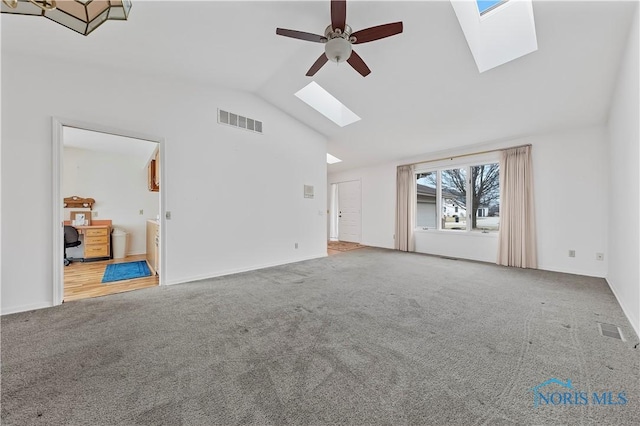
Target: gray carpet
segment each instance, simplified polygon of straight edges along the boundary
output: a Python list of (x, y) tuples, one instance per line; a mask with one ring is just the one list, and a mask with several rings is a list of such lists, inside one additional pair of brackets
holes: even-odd
[[(640, 408), (638, 341), (604, 280), (550, 272), (515, 269), (365, 247), (326, 258), (198, 282), (67, 303), (58, 307), (2, 317), (2, 424), (7, 425), (55, 425), (356, 424), (637, 424)], [(535, 405), (531, 388), (551, 378), (573, 381), (573, 391), (588, 394), (589, 405)], [(626, 405), (591, 405), (591, 394), (613, 391), (611, 402), (621, 402), (617, 393), (625, 391)], [(599, 335), (597, 321), (621, 326), (627, 342)], [(566, 389), (550, 384), (549, 390), (562, 393)]]

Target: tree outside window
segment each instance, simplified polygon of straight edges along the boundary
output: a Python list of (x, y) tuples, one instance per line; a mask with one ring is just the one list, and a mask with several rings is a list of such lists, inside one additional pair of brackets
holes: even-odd
[(441, 200), (442, 204), (445, 209), (445, 215), (442, 220), (442, 229), (459, 230), (466, 230), (467, 211), (466, 188), (466, 184), (467, 168), (459, 168), (457, 169), (442, 170), (441, 175)]
[(447, 230), (467, 230), (467, 219), (470, 223), (469, 230), (481, 230), (482, 232), (497, 231), (499, 227), (500, 201), (499, 196), (499, 163), (493, 163), (452, 169), (440, 170), (440, 180), (436, 171), (425, 173), (419, 173), (416, 177), (418, 201), (417, 206), (417, 225), (429, 229), (436, 228), (437, 223), (435, 200), (439, 184), (441, 197), (439, 213), (440, 229)]
[(472, 181), (472, 203), (473, 209), (472, 214), (472, 230), (495, 231), (499, 229), (500, 196), (499, 185), (499, 163), (490, 164), (471, 167)]

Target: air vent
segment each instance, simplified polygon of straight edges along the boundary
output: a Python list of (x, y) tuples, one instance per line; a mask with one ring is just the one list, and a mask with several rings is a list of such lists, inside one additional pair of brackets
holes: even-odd
[(604, 336), (615, 338), (621, 340), (625, 340), (619, 327), (615, 325), (611, 324), (603, 323), (598, 323), (600, 334)]
[(218, 123), (227, 125), (257, 133), (263, 133), (262, 128), (262, 122), (254, 119), (250, 118), (226, 111), (218, 109)]

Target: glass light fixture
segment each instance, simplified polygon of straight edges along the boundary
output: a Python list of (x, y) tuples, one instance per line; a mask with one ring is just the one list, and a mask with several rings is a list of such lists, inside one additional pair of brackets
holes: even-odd
[(346, 61), (350, 58), (352, 51), (352, 42), (355, 42), (355, 38), (351, 38), (352, 28), (346, 24), (343, 31), (339, 29), (334, 30), (330, 24), (325, 30), (325, 36), (328, 40), (325, 44), (325, 54), (328, 59), (334, 62), (338, 63)]
[(56, 6), (56, 0), (2, 0), (2, 4), (0, 6), (1, 13), (6, 13), (24, 15), (43, 15), (48, 10), (54, 9)]
[(325, 53), (328, 59), (335, 62), (339, 63), (348, 60), (351, 55), (352, 51), (352, 47), (350, 42), (345, 39), (340, 37), (336, 37), (327, 41), (325, 44)]
[(126, 20), (128, 19), (130, 8), (131, 10), (132, 2), (129, 0), (110, 0), (110, 8), (109, 12), (108, 19), (113, 20)]
[(131, 0), (2, 0), (1, 12), (6, 13), (26, 15), (40, 15), (84, 35), (89, 34), (107, 20), (127, 20), (132, 4)]

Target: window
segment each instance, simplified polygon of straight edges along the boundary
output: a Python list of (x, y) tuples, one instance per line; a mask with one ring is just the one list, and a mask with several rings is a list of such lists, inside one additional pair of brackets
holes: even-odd
[(499, 163), (489, 163), (455, 168), (446, 168), (416, 173), (416, 226), (423, 229), (437, 229), (455, 232), (476, 231), (485, 233), (499, 231), (500, 200), (499, 195)]
[(472, 166), (471, 168), (472, 180), (472, 205), (475, 210), (475, 214), (472, 218), (471, 230), (496, 231), (499, 229), (499, 210), (500, 204), (499, 195), (499, 165), (495, 163), (486, 165)]
[(437, 229), (436, 177), (437, 173), (435, 172), (431, 172), (429, 173), (422, 173), (417, 175), (416, 185), (417, 193), (416, 218), (416, 226), (429, 229)]
[(442, 220), (442, 229), (453, 230), (466, 230), (466, 219), (467, 215), (466, 204), (466, 198), (467, 188), (466, 180), (467, 172), (466, 168), (458, 168), (441, 171), (441, 200), (442, 204), (445, 208), (445, 214)]

